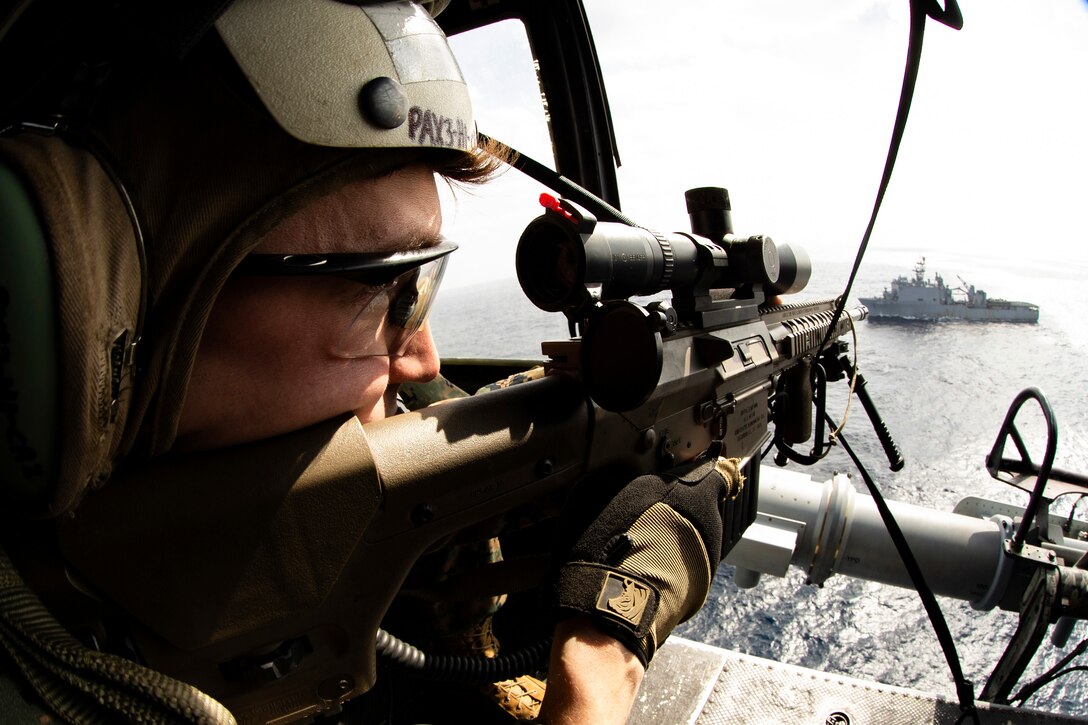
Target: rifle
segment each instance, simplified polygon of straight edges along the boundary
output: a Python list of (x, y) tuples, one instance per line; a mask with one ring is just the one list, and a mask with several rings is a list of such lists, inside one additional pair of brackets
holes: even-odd
[[(760, 451), (773, 418), (794, 443), (811, 433), (811, 392), (805, 374), (786, 381), (783, 373), (818, 356), (825, 336), (838, 337), (867, 315), (864, 306), (837, 315), (838, 299), (785, 305), (767, 298), (802, 289), (810, 276), (807, 256), (767, 237), (734, 237), (724, 190), (696, 190), (688, 195), (694, 233), (663, 235), (620, 223), (600, 222), (568, 202), (555, 200), (523, 233), (518, 255), (519, 280), (536, 305), (566, 313), (575, 337), (543, 345), (546, 375), (536, 380), (365, 425), (350, 415), (287, 436), (205, 454), (168, 457), (121, 472), (86, 501), (58, 533), (62, 556), (82, 582), (81, 587), (128, 613), (132, 638), (150, 666), (211, 693), (244, 722), (266, 722), (277, 713), (316, 714), (371, 688), (376, 676), (375, 641), (382, 619), (418, 556), (456, 531), (566, 489), (601, 470), (620, 477), (669, 469), (712, 450), (747, 461), (748, 483), (727, 507), (723, 540), (732, 547), (755, 516)], [(629, 298), (668, 291), (673, 298), (640, 303)]]

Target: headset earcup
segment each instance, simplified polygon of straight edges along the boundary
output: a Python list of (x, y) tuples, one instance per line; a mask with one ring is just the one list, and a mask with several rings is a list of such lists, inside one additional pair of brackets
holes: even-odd
[(0, 164), (0, 497), (21, 507), (41, 505), (51, 496), (55, 487), (59, 430), (57, 310), (52, 262), (42, 224), (34, 202), (21, 179), (7, 166)]

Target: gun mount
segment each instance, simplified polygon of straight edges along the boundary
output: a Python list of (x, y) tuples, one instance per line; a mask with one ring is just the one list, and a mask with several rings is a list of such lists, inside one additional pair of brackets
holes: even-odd
[[(950, 513), (891, 501), (890, 505), (934, 594), (968, 601), (975, 610), (1001, 609), (1020, 613), (1019, 625), (980, 694), (982, 700), (1004, 705), (1025, 700), (1060, 675), (1078, 668), (1062, 670), (1079, 652), (1075, 650), (1047, 674), (1014, 690), (1050, 628), (1052, 644), (1063, 648), (1076, 621), (1088, 618), (1088, 527), (1083, 521), (1050, 512), (1051, 504), (1058, 496), (1088, 496), (1088, 476), (1053, 467), (1058, 425), (1049, 403), (1039, 390), (1029, 387), (1015, 397), (985, 463), (992, 477), (1031, 495), (1024, 507), (971, 496), (962, 499)], [(804, 570), (808, 583), (820, 585), (835, 573), (912, 589), (913, 584), (871, 498), (857, 494), (845, 473), (818, 485), (801, 473), (770, 469), (763, 474), (758, 519), (725, 559), (736, 567), (735, 580), (740, 587), (756, 587), (762, 574), (784, 577), (790, 564)], [(1033, 400), (1039, 404), (1045, 424), (1045, 448), (1036, 462), (1016, 422), (1024, 403)], [(1019, 457), (1005, 457), (1005, 446), (1011, 439)]]

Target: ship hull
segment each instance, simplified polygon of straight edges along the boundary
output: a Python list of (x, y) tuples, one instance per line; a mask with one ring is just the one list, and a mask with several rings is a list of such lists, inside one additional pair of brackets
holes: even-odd
[(870, 318), (932, 320), (961, 319), (975, 321), (992, 321), (1037, 323), (1039, 314), (1038, 307), (1021, 303), (1011, 303), (1007, 305), (989, 305), (982, 307), (955, 304), (945, 305), (928, 302), (886, 301), (880, 298), (860, 298), (860, 302), (868, 308)]

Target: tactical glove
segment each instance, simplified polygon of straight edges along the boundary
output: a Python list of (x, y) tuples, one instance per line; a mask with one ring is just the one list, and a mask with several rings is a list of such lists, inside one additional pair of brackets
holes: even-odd
[(735, 497), (744, 485), (738, 459), (720, 459), (694, 464), (662, 474), (645, 475), (630, 482), (602, 505), (594, 505), (593, 500), (612, 493), (599, 480), (589, 481), (574, 492), (561, 519), (557, 549), (558, 568), (546, 593), (558, 618), (579, 614), (589, 615), (597, 627), (622, 643), (646, 666), (658, 647), (678, 623), (693, 616), (704, 602), (722, 555), (723, 512), (726, 502)]

